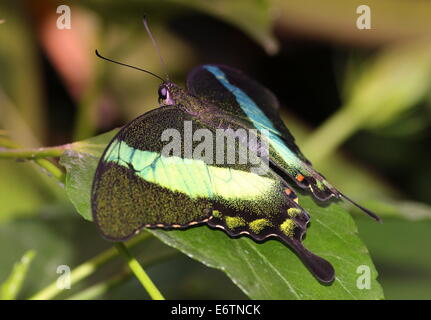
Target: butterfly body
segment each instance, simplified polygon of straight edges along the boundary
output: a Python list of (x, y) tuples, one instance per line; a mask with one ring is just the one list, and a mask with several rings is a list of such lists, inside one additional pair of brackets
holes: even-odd
[[(301, 243), (311, 216), (300, 206), (294, 189), (290, 185), (291, 181), (301, 188), (309, 189), (318, 200), (345, 197), (320, 174), (312, 168), (311, 164), (300, 151), (292, 136), (279, 117), (277, 100), (271, 92), (236, 70), (225, 66), (206, 65), (193, 69), (188, 78), (187, 91), (168, 81), (159, 87), (159, 100), (162, 106), (139, 117), (121, 129), (108, 146), (101, 158), (94, 180), (92, 194), (93, 217), (101, 232), (106, 238), (116, 241), (128, 239), (143, 227), (158, 228), (185, 228), (202, 223), (222, 230), (232, 237), (247, 235), (257, 241), (273, 238), (279, 239), (293, 249), (318, 279), (323, 282), (331, 282), (334, 278), (334, 270), (330, 263), (307, 250)], [(233, 146), (220, 144), (239, 132), (248, 133), (235, 140)], [(229, 161), (229, 152), (234, 151), (235, 161)], [(254, 156), (253, 161), (248, 161), (250, 155)], [(256, 173), (255, 168), (265, 169)], [(262, 152), (267, 145), (267, 153)]]

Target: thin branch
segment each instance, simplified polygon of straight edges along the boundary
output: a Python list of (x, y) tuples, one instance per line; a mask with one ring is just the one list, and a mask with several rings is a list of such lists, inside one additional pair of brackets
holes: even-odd
[(11, 159), (15, 158), (20, 159), (27, 159), (31, 160), (44, 158), (51, 157), (60, 157), (69, 146), (68, 144), (63, 146), (49, 147), (41, 148), (37, 148), (15, 149), (10, 149), (0, 148), (0, 159)]
[(115, 245), (119, 252), (123, 254), (126, 258), (128, 263), (129, 268), (130, 268), (136, 277), (141, 283), (148, 293), (153, 300), (165, 300), (163, 296), (140, 264), (136, 259), (129, 251), (127, 247), (122, 243), (116, 243)]
[[(132, 276), (130, 268), (128, 268), (123, 271), (109, 278), (101, 281), (83, 290), (72, 295), (67, 298), (69, 300), (89, 300), (96, 299), (107, 293), (111, 290), (117, 287), (127, 281)], [(147, 267), (151, 266), (157, 263), (159, 263), (179, 254), (179, 251), (173, 250), (163, 254), (155, 257), (151, 257), (150, 260), (144, 262), (143, 265)]]
[(0, 159), (27, 159), (34, 160), (35, 163), (46, 171), (46, 172), (54, 177), (61, 182), (64, 183), (65, 179), (65, 175), (64, 171), (52, 162), (43, 158), (50, 157), (57, 157), (61, 156), (66, 149), (69, 148), (69, 144), (60, 146), (43, 148), (38, 148), (20, 149), (20, 145), (12, 141), (6, 137), (6, 133), (2, 131), (0, 134)]
[(324, 161), (326, 157), (332, 153), (346, 140), (364, 124), (364, 117), (358, 115), (354, 108), (346, 106), (336, 112), (309, 136), (305, 144), (303, 145), (302, 150), (314, 164), (319, 163)]
[(50, 161), (46, 159), (37, 159), (33, 161), (40, 167), (45, 170), (50, 175), (51, 175), (59, 181), (59, 182), (64, 183), (66, 178), (66, 176), (65, 172), (56, 165)]
[[(74, 285), (80, 281), (86, 278), (92, 274), (101, 266), (105, 264), (111, 260), (119, 254), (118, 250), (113, 247), (106, 250), (93, 258), (74, 268), (70, 275), (72, 285)], [(31, 300), (48, 300), (53, 298), (62, 292), (63, 289), (57, 286), (57, 281), (55, 281), (49, 285), (29, 298)], [(127, 246), (131, 247), (151, 237), (151, 234), (147, 233), (143, 233), (142, 236), (134, 238), (127, 242)]]

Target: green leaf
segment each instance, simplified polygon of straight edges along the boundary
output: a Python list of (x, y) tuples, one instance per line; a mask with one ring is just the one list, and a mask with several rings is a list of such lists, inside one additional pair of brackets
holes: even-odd
[(64, 154), (60, 159), (60, 164), (64, 166), (67, 172), (65, 186), (66, 192), (71, 201), (81, 215), (87, 220), (92, 220), (91, 209), (90, 207), (91, 189), (93, 179), (99, 159), (105, 148), (107, 143), (112, 139), (116, 132), (115, 130), (114, 130), (102, 135), (80, 142), (73, 143), (70, 148), (66, 150)]
[[(192, 258), (201, 262), (208, 266), (222, 270), (251, 298), (256, 299), (383, 299), (383, 292), (377, 280), (377, 273), (367, 249), (357, 235), (357, 229), (353, 220), (345, 209), (334, 203), (326, 207), (320, 207), (310, 197), (300, 196), (300, 203), (313, 217), (304, 243), (307, 248), (331, 262), (336, 270), (336, 279), (331, 286), (322, 285), (314, 278), (293, 252), (276, 239), (259, 244), (246, 237), (231, 239), (224, 232), (206, 227), (193, 228), (183, 231), (150, 230), (153, 234), (167, 244), (180, 250)], [(110, 132), (104, 135), (72, 144), (70, 151), (62, 156), (61, 163), (67, 168), (66, 191), (79, 212), (86, 220), (91, 218), (90, 196), (92, 181), (98, 158), (114, 133)], [(357, 286), (359, 275), (356, 270), (361, 266), (370, 267), (370, 289), (360, 290)]]
[(232, 24), (238, 27), (262, 45), (269, 54), (275, 54), (278, 50), (278, 43), (272, 32), (272, 28), (273, 20), (271, 4), (268, 0), (220, 0), (212, 1), (190, 0), (171, 0), (172, 2), (177, 3), (191, 7), (212, 15)]
[(20, 261), (15, 264), (11, 273), (7, 280), (3, 283), (0, 289), (0, 300), (12, 300), (16, 298), (21, 288), (29, 267), (29, 266), (35, 255), (35, 251), (29, 249), (23, 256)]
[(367, 219), (358, 219), (357, 223), (366, 242), (376, 257), (375, 261), (380, 270), (388, 270), (388, 272), (382, 273), (379, 280), (385, 289), (385, 296), (391, 300), (429, 300), (431, 297), (431, 255), (425, 253), (423, 254), (415, 248), (422, 248), (426, 247), (431, 227), (431, 221), (407, 221), (403, 219), (387, 218), (384, 224), (385, 229), (383, 235), (378, 225), (371, 222)]

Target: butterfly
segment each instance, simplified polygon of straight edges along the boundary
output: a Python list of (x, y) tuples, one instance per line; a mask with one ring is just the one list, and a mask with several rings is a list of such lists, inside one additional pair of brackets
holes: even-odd
[[(160, 107), (144, 114), (124, 126), (108, 145), (99, 162), (94, 178), (91, 197), (93, 218), (103, 237), (115, 241), (123, 241), (133, 236), (143, 228), (181, 229), (196, 225), (204, 225), (222, 230), (232, 237), (247, 235), (257, 241), (273, 238), (280, 240), (291, 248), (320, 282), (329, 283), (334, 280), (335, 270), (329, 262), (306, 249), (302, 243), (311, 216), (301, 207), (294, 187), (307, 190), (319, 201), (344, 198), (352, 203), (377, 220), (378, 216), (354, 202), (330, 184), (321, 174), (314, 170), (311, 163), (301, 152), (292, 135), (279, 116), (279, 104), (276, 96), (263, 86), (240, 71), (227, 66), (207, 64), (197, 67), (188, 74), (186, 90), (170, 81), (163, 81), (158, 90)], [(236, 132), (240, 129), (255, 132), (256, 141), (252, 139), (237, 139), (234, 146), (245, 145), (247, 153), (256, 155), (262, 150), (263, 140), (256, 142), (259, 137), (267, 141), (267, 154), (263, 152), (256, 162), (226, 162), (228, 147), (224, 147), (217, 151), (223, 151), (222, 161), (215, 161), (217, 150), (203, 150), (200, 146), (204, 136), (212, 147), (217, 145), (217, 134), (220, 130)], [(168, 153), (164, 149), (175, 137), (174, 133), (184, 138), (172, 146)], [(266, 168), (262, 173), (252, 172), (256, 164)], [(165, 136), (168, 130), (172, 130), (171, 135)], [(235, 157), (240, 153), (234, 150)]]

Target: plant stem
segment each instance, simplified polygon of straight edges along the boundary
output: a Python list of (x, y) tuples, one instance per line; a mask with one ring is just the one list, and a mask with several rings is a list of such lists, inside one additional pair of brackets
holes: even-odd
[(321, 162), (330, 154), (351, 135), (360, 128), (364, 120), (358, 113), (355, 108), (345, 106), (330, 117), (325, 123), (315, 130), (308, 138), (305, 144), (302, 148), (304, 154), (315, 164)]
[(24, 159), (28, 159), (32, 160), (37, 159), (51, 157), (58, 157), (62, 155), (67, 147), (67, 145), (63, 146), (52, 147), (40, 148), (16, 149), (0, 149), (0, 159), (8, 159), (15, 158)]
[[(104, 280), (89, 287), (67, 298), (69, 300), (88, 300), (95, 299), (99, 297), (128, 280), (132, 275), (129, 267), (122, 272), (108, 279)], [(159, 263), (179, 254), (179, 251), (171, 251), (171, 252), (163, 254), (159, 256), (153, 257), (148, 261), (142, 264), (146, 267)]]
[[(75, 284), (80, 281), (94, 273), (97, 269), (97, 268), (106, 263), (118, 255), (118, 251), (113, 247), (106, 250), (95, 257), (85, 262), (74, 269), (70, 274), (71, 278), (71, 283)], [(46, 300), (51, 299), (63, 291), (64, 290), (57, 286), (57, 281), (55, 281), (28, 299), (33, 300)], [(127, 242), (127, 246), (131, 247), (151, 237), (151, 234), (145, 232), (142, 236), (134, 238)]]
[(50, 161), (46, 159), (36, 159), (35, 162), (39, 166), (44, 169), (55, 178), (61, 182), (61, 183), (65, 183), (66, 175), (64, 171), (63, 171), (57, 166)]
[(141, 283), (147, 291), (150, 296), (153, 300), (165, 300), (163, 296), (155, 285), (151, 279), (139, 263), (131, 254), (126, 246), (122, 243), (116, 243), (115, 245), (119, 252), (123, 254), (126, 257), (128, 265), (136, 277)]
[(68, 145), (59, 146), (53, 147), (41, 148), (19, 149), (21, 147), (19, 145), (9, 139), (4, 137), (0, 137), (0, 159), (10, 159), (14, 158), (21, 159), (33, 159), (35, 163), (44, 169), (50, 174), (64, 184), (65, 178), (65, 173), (56, 165), (50, 161), (43, 158), (50, 157), (57, 157), (61, 155), (68, 147)]

